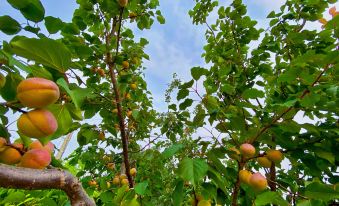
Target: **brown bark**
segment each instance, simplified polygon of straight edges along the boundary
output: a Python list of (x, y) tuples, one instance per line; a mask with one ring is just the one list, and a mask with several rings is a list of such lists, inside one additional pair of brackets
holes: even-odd
[(28, 190), (51, 189), (58, 189), (62, 190), (66, 193), (70, 200), (72, 206), (95, 206), (94, 201), (87, 195), (78, 179), (68, 172), (64, 170), (56, 169), (48, 169), (42, 170), (26, 168), (16, 167), (3, 164), (0, 163), (0, 187), (7, 188), (23, 189)]

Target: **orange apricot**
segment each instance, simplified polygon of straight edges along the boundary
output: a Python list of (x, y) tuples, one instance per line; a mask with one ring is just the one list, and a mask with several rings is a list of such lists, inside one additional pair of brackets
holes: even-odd
[(131, 176), (135, 176), (137, 172), (136, 168), (131, 168), (130, 170), (130, 174)]
[(129, 183), (128, 179), (122, 179), (121, 182), (122, 185), (128, 185)]
[(48, 150), (41, 148), (39, 149), (35, 149), (29, 150), (23, 155), (19, 164), (19, 166), (24, 167), (36, 169), (43, 169), (47, 167), (51, 162), (51, 155)]
[(259, 165), (265, 168), (270, 168), (272, 163), (268, 158), (264, 156), (265, 157), (258, 157), (257, 160)]
[(26, 113), (22, 114), (18, 120), (17, 125), (19, 131), (23, 134), (29, 137), (34, 138), (39, 138), (46, 137), (54, 133), (57, 129), (58, 125), (57, 121), (52, 113), (47, 110), (41, 109), (37, 109)]
[(46, 149), (49, 153), (53, 153), (54, 149), (54, 144), (50, 142), (49, 141), (46, 145), (42, 145), (40, 141), (36, 140), (37, 141), (33, 141), (28, 147), (29, 150), (36, 149)]
[(20, 82), (17, 88), (17, 97), (21, 103), (22, 104), (27, 107), (34, 108), (42, 108), (54, 103), (59, 99), (60, 94), (58, 86), (52, 81), (46, 79), (40, 78), (34, 77), (36, 78), (29, 78)]
[(97, 182), (95, 180), (91, 180), (87, 183), (91, 186), (97, 186)]
[(129, 67), (129, 62), (128, 61), (124, 61), (122, 62), (122, 66), (124, 69), (128, 69)]
[(255, 189), (256, 190), (260, 191), (264, 190), (267, 186), (268, 185), (267, 182), (266, 178), (258, 172), (253, 174), (252, 175), (249, 180), (249, 185)]
[(252, 147), (254, 146), (248, 143), (245, 143), (240, 146), (240, 151), (243, 156), (247, 158), (250, 158), (254, 156), (256, 151), (254, 147)]
[(268, 159), (276, 163), (280, 163), (282, 160), (284, 158), (282, 153), (278, 150), (270, 150), (266, 152), (267, 156)]
[(240, 181), (244, 183), (249, 184), (249, 181), (252, 175), (252, 173), (250, 171), (246, 170), (240, 170), (239, 173), (239, 177)]
[(0, 152), (0, 162), (10, 165), (15, 164), (19, 162), (22, 156), (18, 150), (8, 146), (7, 147), (6, 145), (4, 150)]

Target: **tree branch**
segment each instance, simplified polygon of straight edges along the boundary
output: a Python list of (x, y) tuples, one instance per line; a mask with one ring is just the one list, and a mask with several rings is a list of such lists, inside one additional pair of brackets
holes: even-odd
[(48, 189), (58, 189), (62, 190), (66, 193), (70, 200), (72, 206), (96, 206), (93, 200), (88, 197), (81, 184), (73, 175), (68, 172), (64, 170), (54, 169), (48, 169), (42, 170), (9, 166), (0, 163), (0, 187), (7, 188), (12, 188), (29, 190)]

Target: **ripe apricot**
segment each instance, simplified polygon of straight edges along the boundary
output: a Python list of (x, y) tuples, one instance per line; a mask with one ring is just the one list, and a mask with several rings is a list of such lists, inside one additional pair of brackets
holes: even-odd
[(24, 167), (36, 169), (43, 169), (47, 167), (51, 162), (51, 155), (49, 151), (45, 149), (41, 148), (39, 149), (33, 149), (28, 151), (23, 155), (19, 164), (19, 166)]
[(128, 61), (124, 61), (122, 62), (122, 66), (124, 69), (128, 69), (129, 67), (129, 62)]
[(18, 128), (20, 132), (21, 132), (25, 135), (32, 138), (39, 138), (46, 137), (52, 134), (56, 131), (58, 126), (57, 121), (52, 113), (47, 110), (41, 109), (38, 109), (22, 114), (18, 120), (17, 125)]
[(137, 85), (134, 83), (132, 83), (131, 82), (130, 87), (132, 90), (136, 90), (137, 89)]
[(136, 168), (131, 168), (130, 170), (130, 174), (131, 176), (135, 176), (137, 172)]
[(122, 179), (121, 181), (121, 185), (128, 185), (129, 183), (128, 179)]
[(7, 143), (6, 139), (2, 137), (0, 137), (0, 148), (6, 145)]
[(22, 104), (27, 107), (34, 108), (42, 108), (54, 103), (59, 99), (60, 94), (58, 86), (52, 81), (46, 79), (40, 78), (35, 78), (37, 77), (33, 78), (29, 78), (20, 82), (17, 88), (17, 97)]
[(118, 0), (119, 5), (122, 7), (126, 7), (128, 3), (128, 0)]
[(91, 180), (87, 183), (91, 186), (97, 186), (97, 182), (95, 180)]
[(239, 177), (240, 181), (244, 183), (249, 184), (249, 181), (252, 175), (252, 173), (250, 171), (246, 170), (240, 170), (239, 173)]
[(106, 165), (108, 169), (113, 170), (115, 169), (115, 164), (113, 163), (109, 163)]
[(126, 174), (122, 174), (119, 176), (120, 180), (127, 179), (127, 178)]
[(50, 142), (49, 141), (46, 145), (42, 145), (40, 141), (36, 140), (32, 142), (28, 147), (29, 150), (36, 149), (45, 149), (50, 153), (52, 154), (54, 150), (54, 144)]
[(265, 157), (258, 157), (257, 160), (259, 165), (265, 168), (270, 168), (272, 163), (268, 158), (264, 156)]
[(102, 77), (106, 77), (104, 76), (106, 75), (104, 70), (100, 68), (100, 69), (97, 70), (98, 74)]
[(117, 114), (118, 112), (118, 108), (117, 110), (116, 108), (112, 110), (113, 115), (114, 114)]
[(128, 110), (126, 114), (128, 116), (126, 117), (131, 117), (132, 115), (132, 110)]
[(284, 158), (282, 153), (278, 150), (270, 150), (266, 152), (267, 156), (268, 159), (276, 163), (280, 163), (282, 160)]
[(114, 177), (112, 182), (114, 185), (118, 185), (120, 182), (120, 181), (119, 177)]
[(243, 156), (247, 158), (250, 158), (254, 156), (256, 151), (254, 147), (251, 144), (245, 143), (240, 146), (240, 151)]
[(128, 100), (132, 99), (131, 98), (131, 97), (130, 93), (126, 93), (125, 95), (125, 99)]
[(265, 177), (258, 172), (253, 174), (252, 174), (251, 178), (249, 180), (249, 185), (253, 187), (256, 190), (261, 191), (265, 189), (266, 189), (267, 185), (267, 181)]
[(0, 162), (10, 165), (15, 164), (19, 162), (22, 156), (21, 155), (19, 151), (11, 147), (7, 146), (6, 145), (4, 150), (0, 152)]

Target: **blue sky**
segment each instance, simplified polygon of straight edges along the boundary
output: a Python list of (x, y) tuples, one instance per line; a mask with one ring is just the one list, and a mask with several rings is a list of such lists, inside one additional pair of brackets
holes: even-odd
[[(184, 80), (190, 80), (190, 68), (197, 66), (204, 66), (204, 60), (200, 57), (203, 52), (205, 26), (192, 25), (191, 20), (188, 14), (189, 9), (193, 8), (194, 4), (194, 0), (160, 0), (160, 9), (166, 19), (166, 24), (161, 25), (156, 22), (150, 30), (139, 31), (134, 24), (130, 25), (136, 31), (136, 37), (143, 37), (148, 39), (150, 43), (146, 48), (146, 52), (150, 57), (150, 61), (146, 61), (143, 66), (147, 68), (145, 72), (149, 89), (153, 94), (155, 107), (160, 111), (165, 111), (166, 107), (164, 93), (172, 78), (172, 73), (177, 73), (180, 78)], [(271, 10), (277, 10), (283, 4), (284, 0), (243, 0), (248, 7), (248, 14), (258, 21), (258, 26), (266, 29), (268, 22), (265, 18)], [(40, 0), (46, 9), (46, 16), (51, 16), (58, 17), (67, 22), (71, 20), (73, 12), (77, 5), (74, 0)], [(14, 9), (10, 7), (6, 0), (0, 0), (0, 15), (10, 15), (22, 23), (25, 22), (20, 13)], [(213, 11), (208, 20), (208, 24), (213, 24), (218, 15)], [(71, 145), (67, 150), (66, 154), (70, 153), (76, 144), (76, 138), (72, 138)], [(316, 22), (307, 26), (314, 28), (320, 28), (320, 24)], [(0, 41), (5, 40), (10, 40), (10, 38), (0, 33)], [(221, 4), (226, 5), (230, 4), (231, 0), (220, 0)], [(61, 139), (55, 143), (60, 145)]]

